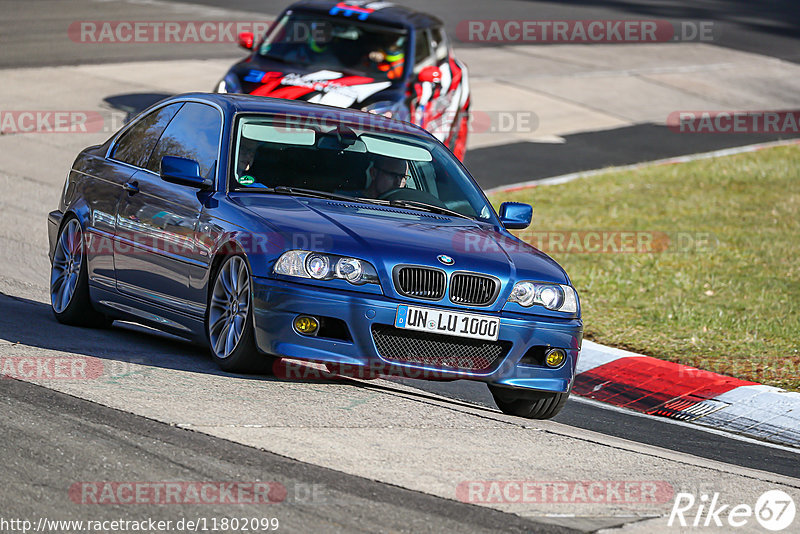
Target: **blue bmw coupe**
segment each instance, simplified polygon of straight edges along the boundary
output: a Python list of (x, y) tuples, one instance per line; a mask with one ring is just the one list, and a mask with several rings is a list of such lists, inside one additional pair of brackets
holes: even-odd
[(514, 237), (508, 230), (526, 228), (532, 220), (531, 206), (505, 202), (497, 214), (468, 172), (446, 147), (420, 127), (372, 114), (308, 103), (238, 95), (189, 94), (166, 99), (140, 114), (104, 144), (81, 151), (69, 172), (57, 210), (49, 214), (52, 310), (60, 323), (101, 327), (116, 319), (138, 322), (206, 344), (222, 370), (270, 373), (282, 359), (314, 361), (336, 369), (360, 369), (374, 375), (396, 375), (443, 380), (466, 379), (486, 382), (502, 412), (530, 418), (552, 418), (569, 397), (583, 334), (579, 298), (564, 270), (548, 256)]

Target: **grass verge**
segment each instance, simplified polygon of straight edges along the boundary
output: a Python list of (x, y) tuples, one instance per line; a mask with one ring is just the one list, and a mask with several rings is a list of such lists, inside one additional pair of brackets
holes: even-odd
[(523, 239), (547, 252), (566, 269), (581, 297), (586, 337), (598, 342), (732, 376), (800, 391), (800, 168), (800, 148), (796, 145), (726, 157), (605, 174), (560, 185), (539, 187), (495, 195), (492, 202), (513, 201), (533, 203), (536, 214), (532, 228), (518, 233)]

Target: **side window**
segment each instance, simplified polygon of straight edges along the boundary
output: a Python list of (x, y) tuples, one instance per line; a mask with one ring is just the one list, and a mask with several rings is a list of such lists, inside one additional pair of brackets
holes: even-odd
[(428, 162), (410, 162), (410, 173), (413, 178), (407, 181), (406, 187), (409, 187), (409, 182), (414, 183), (410, 187), (430, 193), (438, 196), (436, 185), (436, 174), (432, 165)]
[(431, 40), (428, 30), (421, 30), (416, 33), (416, 38), (414, 58), (415, 62), (414, 71), (419, 72), (423, 67), (434, 64), (431, 58)]
[(117, 142), (111, 155), (113, 159), (139, 167), (145, 167), (152, 151), (165, 128), (183, 103), (175, 103), (161, 108), (152, 112), (140, 120), (125, 132)]
[(216, 108), (204, 104), (189, 102), (184, 105), (163, 133), (150, 157), (147, 168), (156, 173), (160, 173), (160, 163), (163, 156), (176, 156), (196, 160), (199, 164), (202, 177), (208, 177), (211, 172), (215, 170), (218, 157), (220, 134), (222, 125), (220, 113)]
[(439, 63), (446, 60), (449, 52), (447, 39), (442, 27), (436, 27), (431, 30), (431, 43), (436, 61)]

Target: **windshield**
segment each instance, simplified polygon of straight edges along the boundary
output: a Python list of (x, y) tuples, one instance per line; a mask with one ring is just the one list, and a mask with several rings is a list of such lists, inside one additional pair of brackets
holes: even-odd
[(360, 74), (379, 80), (393, 80), (401, 78), (404, 71), (407, 42), (406, 30), (354, 21), (303, 14), (289, 13), (283, 17), (269, 34), (259, 50), (259, 55), (286, 62)]
[(385, 123), (365, 114), (365, 124), (358, 125), (327, 120), (281, 115), (248, 115), (240, 117), (237, 123), (232, 173), (229, 190), (263, 193), (297, 194), (312, 196), (315, 191), (328, 197), (393, 205), (460, 216), (488, 221), (492, 218), (492, 210), (482, 194), (446, 148), (434, 141), (387, 129)]

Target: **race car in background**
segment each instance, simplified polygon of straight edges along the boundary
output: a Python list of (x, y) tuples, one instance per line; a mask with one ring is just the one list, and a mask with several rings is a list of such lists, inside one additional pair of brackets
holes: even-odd
[(293, 4), (283, 12), (260, 41), (250, 32), (239, 34), (239, 45), (252, 53), (234, 65), (215, 88), (217, 93), (240, 93), (312, 102), (376, 113), (422, 126), (447, 146), (459, 159), (463, 159), (468, 131), (470, 96), (467, 67), (455, 57), (444, 30), (442, 21), (435, 17), (387, 2), (308, 0)]

